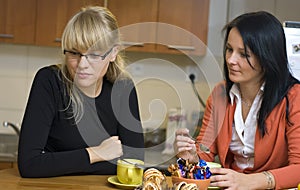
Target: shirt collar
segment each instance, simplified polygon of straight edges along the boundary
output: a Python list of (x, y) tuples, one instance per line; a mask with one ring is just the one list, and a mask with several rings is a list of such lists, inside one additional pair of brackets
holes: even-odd
[[(233, 105), (235, 97), (237, 97), (239, 99), (241, 98), (240, 91), (238, 85), (235, 83), (234, 83), (230, 90), (229, 95), (230, 97), (230, 101), (232, 105)], [(260, 92), (263, 92), (264, 90), (265, 83), (263, 83), (260, 88)]]

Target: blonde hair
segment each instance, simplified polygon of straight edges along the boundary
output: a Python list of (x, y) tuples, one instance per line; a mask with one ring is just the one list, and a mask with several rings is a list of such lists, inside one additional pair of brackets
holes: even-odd
[[(115, 46), (120, 44), (120, 36), (117, 22), (115, 17), (109, 10), (104, 7), (94, 6), (81, 8), (81, 11), (74, 15), (69, 21), (66, 26), (62, 36), (62, 50), (75, 50), (81, 52), (85, 52), (88, 50), (97, 50), (102, 52), (106, 52)], [(70, 101), (66, 109), (67, 110), (72, 103), (73, 106), (73, 115), (76, 123), (80, 120), (83, 114), (83, 106), (79, 91), (74, 84), (71, 75), (68, 70), (66, 65), (66, 61), (65, 59), (60, 68), (62, 73), (63, 79), (66, 84), (68, 92), (70, 96)], [(115, 61), (110, 63), (107, 71), (105, 76), (109, 81), (113, 83), (119, 77), (124, 73), (124, 61), (119, 52), (116, 57)]]

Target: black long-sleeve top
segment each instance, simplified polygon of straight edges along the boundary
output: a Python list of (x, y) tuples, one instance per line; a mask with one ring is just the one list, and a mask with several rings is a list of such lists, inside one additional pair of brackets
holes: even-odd
[[(65, 175), (98, 174), (116, 174), (116, 163), (117, 159), (90, 164), (89, 156), (85, 148), (98, 145), (104, 140), (111, 136), (118, 136), (122, 143), (124, 157), (131, 158), (144, 159), (144, 144), (142, 128), (140, 120), (137, 96), (132, 80), (127, 79), (118, 81), (113, 84), (104, 78), (100, 95), (95, 98), (90, 98), (81, 93), (81, 97), (83, 97), (85, 111), (82, 119), (76, 124), (74, 117), (72, 117), (72, 105), (68, 107), (70, 97), (66, 92), (66, 87), (62, 80), (61, 74), (56, 66), (49, 66), (41, 69), (37, 72), (32, 85), (25, 112), (21, 127), (18, 155), (18, 165), (21, 177), (47, 177)], [(97, 111), (94, 112), (87, 107), (93, 108)]]

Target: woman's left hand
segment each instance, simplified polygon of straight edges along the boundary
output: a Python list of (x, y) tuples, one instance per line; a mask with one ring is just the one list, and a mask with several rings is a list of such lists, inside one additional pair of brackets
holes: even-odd
[(229, 169), (221, 168), (211, 168), (210, 170), (212, 173), (213, 174), (210, 179), (211, 179), (211, 186), (223, 187), (224, 188), (230, 190), (239, 190), (252, 189), (250, 184), (254, 183), (253, 182), (253, 178), (246, 174), (237, 172), (233, 170)]

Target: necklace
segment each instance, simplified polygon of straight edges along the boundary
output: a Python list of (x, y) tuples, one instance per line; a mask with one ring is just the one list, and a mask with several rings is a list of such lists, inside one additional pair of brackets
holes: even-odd
[(243, 103), (246, 107), (250, 108), (252, 104), (253, 103), (251, 103), (244, 101), (242, 93), (241, 94), (241, 99), (242, 105)]
[(241, 97), (241, 102), (246, 106), (249, 108), (250, 108), (252, 104), (248, 102), (244, 101)]

